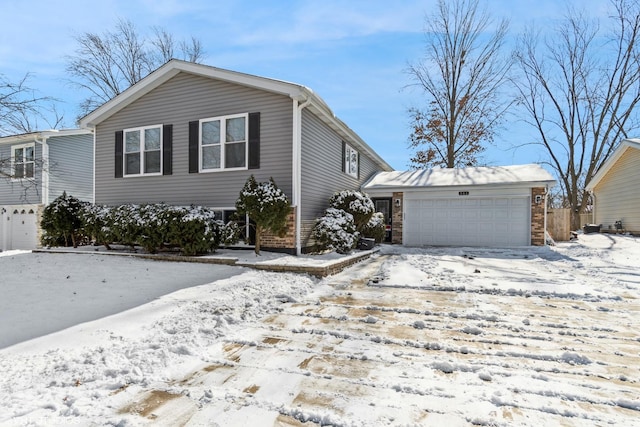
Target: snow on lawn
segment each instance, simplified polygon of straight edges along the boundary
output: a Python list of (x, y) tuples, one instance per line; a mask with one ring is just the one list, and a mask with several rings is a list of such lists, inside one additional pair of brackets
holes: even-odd
[[(640, 242), (633, 237), (595, 234), (550, 248), (489, 249), (471, 248), (406, 248), (388, 245), (372, 259), (321, 281), (301, 275), (244, 270), (238, 275), (171, 293), (139, 307), (0, 350), (0, 425), (221, 425), (324, 425), (347, 426), (394, 425), (640, 425)], [(55, 290), (62, 280), (52, 280), (48, 285)]]

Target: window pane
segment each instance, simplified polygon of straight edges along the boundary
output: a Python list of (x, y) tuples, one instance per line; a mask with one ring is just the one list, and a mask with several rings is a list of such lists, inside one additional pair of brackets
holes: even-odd
[(233, 144), (227, 144), (225, 147), (225, 168), (245, 167), (245, 143), (235, 143)]
[(238, 118), (227, 119), (226, 124), (226, 142), (241, 141), (245, 140), (245, 117), (240, 117)]
[(150, 150), (160, 150), (160, 139), (161, 141), (160, 132), (160, 128), (154, 128), (150, 129), (145, 129), (145, 150), (149, 151)]
[(127, 153), (140, 151), (140, 131), (133, 131), (131, 132), (126, 132), (125, 137), (126, 144), (125, 145), (125, 151)]
[(202, 122), (202, 145), (219, 144), (220, 142), (220, 121), (211, 121), (207, 122)]
[(25, 161), (34, 161), (34, 147), (26, 147), (24, 157), (25, 155)]
[(16, 164), (15, 167), (14, 177), (17, 178), (23, 178), (24, 176), (24, 164), (22, 163), (18, 164)]
[(23, 157), (24, 149), (22, 148), (18, 148), (20, 149), (16, 149), (14, 155), (15, 162), (23, 162)]
[(34, 176), (34, 163), (32, 162), (25, 164), (25, 177), (29, 178), (33, 178)]
[(357, 174), (358, 161), (357, 152), (353, 151), (351, 153), (350, 169), (350, 173), (353, 174)]
[(220, 148), (219, 144), (214, 146), (204, 147), (202, 149), (202, 169), (215, 169), (220, 168)]
[(140, 174), (140, 153), (131, 153), (129, 154), (125, 154), (125, 159), (126, 163), (125, 168), (125, 174), (129, 175), (132, 174)]
[(144, 168), (144, 173), (160, 173), (160, 151), (150, 151), (144, 153), (144, 161), (145, 159)]

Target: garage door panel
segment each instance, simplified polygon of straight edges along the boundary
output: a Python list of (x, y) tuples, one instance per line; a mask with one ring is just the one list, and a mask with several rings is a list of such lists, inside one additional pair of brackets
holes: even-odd
[(37, 248), (37, 208), (29, 206), (3, 206), (4, 214), (0, 216), (2, 220), (0, 235), (0, 249), (9, 250), (22, 249), (31, 250)]
[(530, 237), (529, 197), (486, 197), (488, 198), (440, 199), (426, 199), (410, 198), (405, 201), (405, 244), (412, 245), (495, 246), (515, 246), (528, 245)]

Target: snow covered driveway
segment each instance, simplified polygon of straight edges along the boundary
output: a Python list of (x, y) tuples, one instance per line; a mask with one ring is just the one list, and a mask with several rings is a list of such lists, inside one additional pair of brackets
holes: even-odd
[(0, 425), (94, 424), (98, 425), (345, 426), (400, 425), (576, 425), (640, 425), (640, 241), (631, 237), (590, 235), (557, 247), (510, 250), (484, 249), (411, 249), (387, 246), (377, 258), (320, 281), (303, 276), (252, 271), (208, 285), (183, 290), (126, 313), (0, 351)]

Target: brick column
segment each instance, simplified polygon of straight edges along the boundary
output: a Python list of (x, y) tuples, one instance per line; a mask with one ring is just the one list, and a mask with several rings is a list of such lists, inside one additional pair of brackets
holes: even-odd
[(287, 222), (287, 228), (283, 237), (280, 237), (276, 234), (268, 232), (264, 232), (261, 239), (261, 248), (265, 250), (273, 249), (278, 252), (296, 253), (296, 247), (295, 228), (296, 224), (295, 219), (295, 207), (292, 207)]
[[(535, 246), (544, 246), (546, 242), (545, 239), (545, 196), (546, 190), (543, 186), (538, 188), (532, 188), (531, 195), (531, 244)], [(536, 203), (536, 196), (539, 196), (540, 201)]]
[[(404, 203), (403, 196), (403, 192), (394, 192), (392, 198), (392, 243), (395, 244), (402, 244), (403, 234), (403, 207)], [(400, 199), (400, 204), (398, 207), (396, 201)]]

